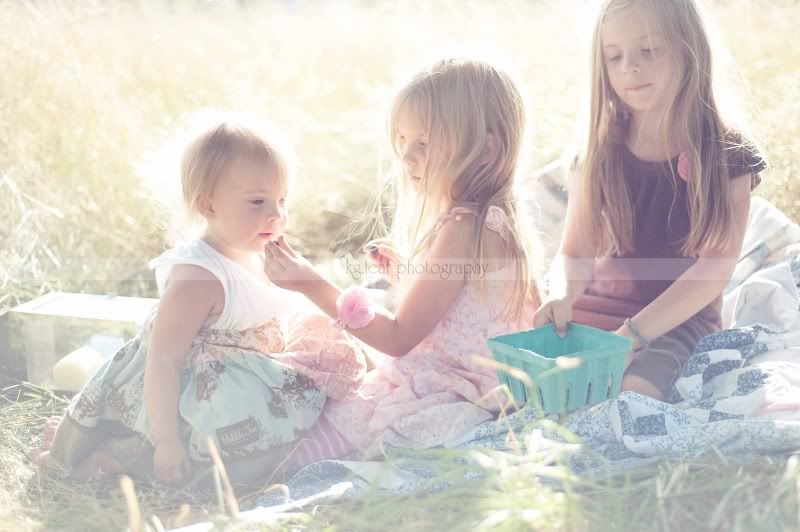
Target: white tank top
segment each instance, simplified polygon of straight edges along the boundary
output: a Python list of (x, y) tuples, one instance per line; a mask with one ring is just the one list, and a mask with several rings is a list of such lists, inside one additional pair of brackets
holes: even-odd
[(302, 294), (282, 289), (274, 285), (267, 285), (255, 276), (243, 266), (220, 253), (204, 241), (198, 239), (168, 250), (158, 257), (152, 260), (149, 265), (155, 272), (159, 295), (163, 294), (173, 265), (189, 264), (201, 267), (212, 273), (222, 284), (224, 291), (224, 307), (216, 322), (209, 328), (243, 330), (261, 324), (274, 318), (278, 318), (284, 321), (298, 312), (313, 310), (313, 306)]

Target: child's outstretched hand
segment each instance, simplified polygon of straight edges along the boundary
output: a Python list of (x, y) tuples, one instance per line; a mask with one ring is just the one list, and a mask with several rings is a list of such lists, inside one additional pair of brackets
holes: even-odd
[(321, 276), (307, 260), (289, 246), (282, 235), (277, 242), (269, 242), (265, 247), (265, 256), (264, 271), (274, 284), (284, 289), (303, 292), (315, 282), (321, 280)]
[(563, 338), (567, 332), (567, 326), (572, 316), (572, 306), (567, 300), (560, 298), (553, 298), (544, 302), (534, 314), (534, 327), (539, 327), (551, 322), (554, 323), (558, 335)]
[(380, 275), (393, 286), (399, 282), (399, 266), (402, 262), (403, 258), (395, 248), (391, 246), (390, 241), (383, 239), (372, 241), (364, 247), (367, 254), (368, 259), (379, 268)]
[(157, 480), (165, 484), (178, 487), (183, 485), (189, 480), (191, 472), (191, 462), (187, 450), (181, 440), (165, 440), (158, 443), (155, 448), (154, 461), (154, 473)]

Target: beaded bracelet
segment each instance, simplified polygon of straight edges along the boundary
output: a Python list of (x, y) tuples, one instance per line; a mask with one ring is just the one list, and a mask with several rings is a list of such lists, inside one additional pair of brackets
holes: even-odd
[(638, 330), (633, 324), (630, 318), (629, 318), (624, 321), (624, 324), (629, 330), (632, 334), (634, 338), (640, 345), (642, 349), (646, 349), (650, 347), (650, 342), (641, 335)]

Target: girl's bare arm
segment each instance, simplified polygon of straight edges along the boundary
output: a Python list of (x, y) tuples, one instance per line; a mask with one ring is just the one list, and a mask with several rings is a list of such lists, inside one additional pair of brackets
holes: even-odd
[(155, 442), (180, 440), (179, 427), (178, 401), (180, 390), (180, 373), (194, 337), (211, 315), (220, 311), (224, 304), (224, 294), (222, 286), (218, 279), (205, 269), (191, 265), (175, 265), (172, 270), (169, 281), (159, 303), (148, 351), (144, 379), (144, 397), (152, 436)]
[[(405, 293), (394, 314), (385, 309), (379, 309), (374, 320), (366, 327), (349, 331), (355, 336), (381, 352), (396, 357), (403, 356), (423, 340), (443, 318), (466, 284), (461, 266), (476, 266), (467, 258), (474, 235), (475, 217), (464, 215), (460, 220), (451, 219), (438, 231), (426, 261), (420, 268), (421, 270)], [(307, 297), (331, 317), (336, 317), (335, 303), (340, 291), (336, 286), (325, 280), (320, 280), (304, 291)], [(489, 239), (489, 247), (503, 246), (502, 239), (490, 231), (486, 231), (483, 237)]]
[[(709, 249), (702, 252), (697, 262), (688, 269), (658, 297), (634, 317), (633, 321), (640, 334), (647, 339), (657, 338), (683, 323), (696, 314), (721, 294), (729, 282), (740, 254), (749, 214), (751, 177), (750, 174), (731, 180), (731, 190), (734, 200), (734, 211), (731, 243), (723, 249)], [(619, 331), (625, 335), (624, 327)]]

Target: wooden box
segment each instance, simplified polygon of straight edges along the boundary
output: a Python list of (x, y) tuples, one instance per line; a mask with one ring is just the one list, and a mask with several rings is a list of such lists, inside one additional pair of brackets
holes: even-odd
[(14, 308), (7, 313), (9, 350), (2, 353), (4, 359), (0, 363), (5, 381), (23, 378), (36, 385), (49, 386), (52, 380), (52, 369), (56, 362), (71, 352), (97, 338), (111, 340), (110, 344), (126, 341), (135, 336), (138, 330), (155, 306), (158, 299), (58, 292), (53, 292)]

